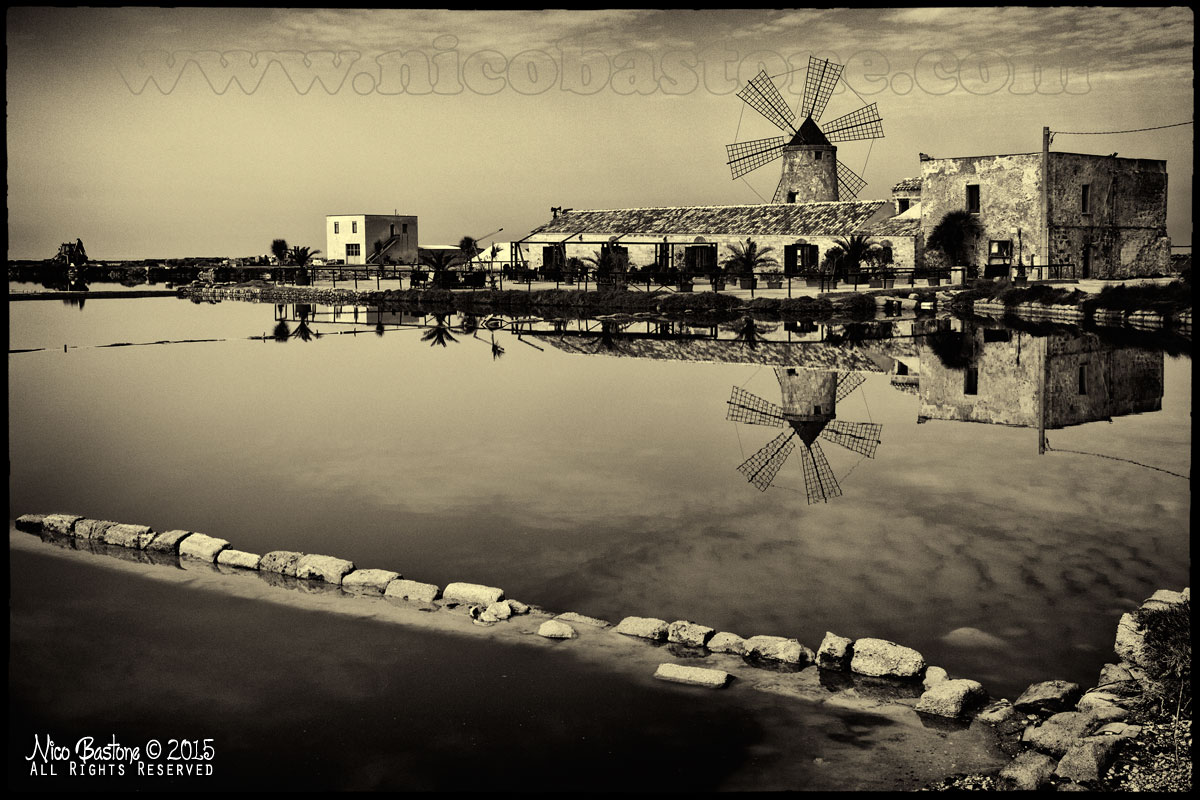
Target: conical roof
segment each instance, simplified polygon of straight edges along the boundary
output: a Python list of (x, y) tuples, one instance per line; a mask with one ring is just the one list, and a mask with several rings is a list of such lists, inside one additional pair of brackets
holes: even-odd
[(788, 146), (807, 145), (816, 145), (830, 147), (832, 146), (830, 142), (810, 116), (808, 116), (795, 135), (788, 144)]

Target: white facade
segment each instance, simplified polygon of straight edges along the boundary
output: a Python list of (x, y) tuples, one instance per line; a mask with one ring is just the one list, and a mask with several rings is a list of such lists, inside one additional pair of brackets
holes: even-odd
[(383, 255), (385, 262), (400, 264), (415, 264), (417, 260), (418, 233), (416, 216), (401, 215), (340, 214), (326, 216), (326, 241), (325, 258), (331, 263), (341, 262), (350, 265), (367, 263), (367, 258), (374, 253), (375, 242), (379, 242), (384, 246)]

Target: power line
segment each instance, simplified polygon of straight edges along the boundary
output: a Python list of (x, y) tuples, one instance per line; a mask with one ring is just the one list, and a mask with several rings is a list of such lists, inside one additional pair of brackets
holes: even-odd
[(1136, 129), (1116, 131), (1082, 132), (1052, 131), (1053, 134), (1060, 135), (1097, 135), (1120, 134), (1148, 131), (1175, 127), (1193, 124), (1194, 121), (1186, 121), (1167, 125)]

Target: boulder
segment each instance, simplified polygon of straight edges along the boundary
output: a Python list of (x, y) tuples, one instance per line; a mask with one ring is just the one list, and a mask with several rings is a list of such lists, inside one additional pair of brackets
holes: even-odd
[(1111, 687), (1117, 687), (1132, 681), (1133, 677), (1129, 669), (1122, 665), (1108, 664), (1104, 664), (1101, 670), (1097, 688), (1113, 686)]
[(216, 558), (216, 563), (223, 566), (233, 567), (238, 569), (257, 570), (261, 559), (260, 555), (238, 550), (228, 548), (219, 552)]
[(42, 521), (42, 530), (48, 533), (73, 536), (75, 523), (84, 518), (80, 515), (62, 514), (51, 514), (45, 516)]
[(155, 536), (155, 532), (145, 525), (123, 524), (114, 524), (106, 529), (103, 534), (103, 543), (134, 549), (143, 549)]
[(745, 639), (730, 632), (718, 632), (713, 635), (707, 643), (708, 649), (714, 652), (731, 653), (738, 655), (746, 655), (747, 651)]
[(1079, 712), (1061, 712), (1051, 716), (1039, 725), (1027, 727), (1021, 737), (1023, 742), (1036, 749), (1057, 757), (1062, 757), (1073, 744), (1087, 734), (1094, 721), (1090, 714)]
[(1141, 607), (1144, 609), (1164, 609), (1183, 602), (1188, 599), (1183, 593), (1164, 589), (1160, 589), (1155, 591), (1151, 597), (1144, 601)]
[(343, 577), (354, 570), (354, 564), (350, 561), (330, 556), (310, 554), (304, 556), (296, 562), (296, 577), (302, 579), (317, 580), (336, 585), (341, 584)]
[(75, 523), (74, 530), (74, 537), (82, 539), (95, 539), (102, 540), (104, 534), (109, 527), (119, 524), (113, 521), (82, 518)]
[(921, 675), (925, 667), (925, 660), (918, 651), (889, 641), (875, 638), (861, 638), (853, 644), (854, 651), (851, 662), (851, 670), (859, 674), (876, 677), (915, 678)]
[(1114, 645), (1114, 651), (1121, 660), (1135, 666), (1144, 668), (1149, 660), (1145, 650), (1145, 629), (1139, 625), (1133, 613), (1126, 613), (1121, 616), (1118, 625)]
[(607, 621), (579, 614), (575, 612), (566, 612), (556, 616), (555, 619), (566, 622), (570, 624), (576, 624), (585, 625), (598, 628), (606, 628), (611, 627), (611, 623)]
[(1105, 774), (1114, 756), (1114, 751), (1119, 739), (1113, 736), (1095, 736), (1082, 739), (1074, 743), (1059, 762), (1054, 774), (1060, 777), (1079, 783), (1097, 782)]
[(510, 598), (505, 601), (508, 605), (514, 615), (524, 615), (530, 613), (530, 606), (522, 602)]
[(489, 605), (480, 613), (479, 620), (485, 623), (493, 623), (505, 620), (511, 618), (512, 614), (511, 607), (507, 601), (500, 601)]
[(1092, 735), (1114, 736), (1118, 738), (1136, 738), (1141, 732), (1142, 728), (1138, 725), (1128, 724), (1118, 721), (1114, 721), (1101, 726), (1094, 731)]
[(1131, 699), (1111, 692), (1093, 690), (1081, 696), (1075, 706), (1076, 710), (1094, 712), (1100, 709), (1112, 707), (1123, 707), (1131, 703)]
[(349, 573), (342, 580), (342, 588), (349, 592), (365, 594), (383, 594), (389, 584), (394, 580), (400, 577), (399, 573), (392, 571), (380, 569), (359, 569)]
[(199, 533), (194, 533), (180, 542), (179, 553), (180, 557), (193, 559), (210, 563), (214, 562), (220, 551), (228, 548), (230, 543), (226, 540)]
[(830, 670), (846, 671), (850, 668), (850, 664), (853, 652), (853, 639), (842, 637), (827, 631), (818, 649), (816, 662), (819, 668)]
[(172, 530), (157, 534), (146, 546), (145, 550), (152, 552), (178, 554), (181, 542), (192, 534), (191, 532), (182, 530)]
[(937, 716), (953, 718), (960, 717), (984, 700), (986, 695), (981, 684), (973, 680), (961, 679), (950, 680), (946, 678), (925, 691), (921, 696), (916, 706), (917, 711)]
[(1081, 690), (1078, 684), (1061, 680), (1052, 680), (1031, 684), (1014, 703), (1017, 710), (1027, 712), (1051, 712), (1065, 710), (1071, 708), (1080, 697)]
[(397, 579), (388, 584), (384, 592), (384, 596), (391, 598), (424, 603), (431, 603), (441, 595), (438, 585), (425, 583), (404, 579)]
[(756, 658), (778, 661), (791, 664), (804, 664), (811, 663), (815, 657), (814, 653), (795, 639), (776, 636), (759, 635), (751, 637), (746, 640), (747, 655)]
[(1015, 710), (1011, 702), (1005, 700), (1001, 700), (992, 703), (983, 708), (975, 718), (991, 725), (997, 725), (1007, 721), (1015, 714)]
[(304, 554), (296, 551), (271, 551), (263, 555), (259, 568), (260, 570), (290, 577), (296, 577), (296, 565)]
[(678, 620), (671, 623), (668, 627), (668, 641), (692, 647), (704, 647), (715, 632), (712, 628), (684, 620)]
[(1018, 754), (1014, 760), (999, 771), (998, 780), (1001, 786), (1006, 789), (1032, 791), (1041, 788), (1054, 773), (1057, 759), (1033, 750), (1025, 750)]
[(536, 633), (544, 638), (559, 639), (567, 639), (576, 638), (578, 634), (571, 626), (566, 623), (559, 620), (551, 619), (541, 624)]
[(17, 518), (14, 523), (16, 528), (21, 531), (35, 534), (40, 533), (43, 529), (43, 522), (46, 515), (36, 514), (24, 514)]
[(945, 669), (937, 666), (928, 666), (925, 671), (923, 682), (923, 687), (927, 690), (938, 684), (948, 680), (948, 674)]
[(504, 591), (499, 588), (464, 582), (454, 582), (446, 586), (442, 592), (443, 600), (448, 603), (489, 605), (491, 603), (504, 599)]
[(731, 677), (728, 673), (721, 670), (705, 668), (684, 666), (670, 663), (664, 663), (659, 665), (654, 674), (654, 678), (668, 681), (709, 688), (721, 688), (727, 685)]
[(616, 626), (615, 631), (626, 635), (658, 641), (662, 641), (666, 639), (668, 632), (668, 623), (662, 619), (635, 617), (631, 616), (625, 618)]

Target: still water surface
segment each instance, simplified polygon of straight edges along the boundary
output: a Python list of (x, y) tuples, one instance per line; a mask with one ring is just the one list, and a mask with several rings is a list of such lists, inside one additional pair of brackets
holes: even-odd
[[(945, 320), (963, 364), (900, 321), (893, 340), (840, 347), (820, 342), (845, 330), (763, 328), (768, 339), (806, 340), (784, 351), (732, 342), (735, 326), (715, 330), (722, 343), (628, 345), (620, 327), (533, 325), (542, 333), (464, 328), (451, 316), (445, 332), (429, 334), (434, 317), (375, 316), (364, 310), (313, 308), (304, 324), (321, 338), (255, 341), (284, 318), (292, 335), (300, 326), (301, 309), (239, 302), (208, 304), (153, 298), (90, 300), (83, 308), (51, 301), (10, 304), (10, 349), (46, 349), (9, 355), (10, 515), (55, 511), (206, 532), (253, 552), (288, 549), (331, 554), (441, 585), (460, 579), (504, 587), (510, 597), (616, 621), (627, 614), (689, 620), (741, 634), (792, 635), (815, 649), (825, 632), (886, 638), (916, 648), (953, 675), (979, 679), (996, 696), (1012, 697), (1031, 681), (1060, 677), (1091, 685), (1110, 652), (1117, 617), (1157, 588), (1187, 584), (1189, 481), (1171, 474), (1190, 475), (1191, 358), (1089, 344), (1092, 406), (1063, 413), (1099, 419), (1046, 431), (1051, 449), (1040, 455), (1031, 383), (1004, 373), (1011, 354), (1079, 350), (1072, 338), (988, 333)], [(733, 386), (778, 407), (788, 404), (777, 364), (860, 374), (864, 380), (836, 402), (836, 420), (879, 426), (874, 458), (826, 439), (817, 440), (840, 495), (810, 504), (802, 438), (763, 492), (736, 469), (781, 433), (774, 427), (726, 419)], [(955, 420), (968, 368), (975, 369), (980, 413), (1017, 421), (1007, 425)], [(1081, 381), (1076, 361), (1048, 363), (1042, 386)], [(641, 321), (623, 329), (625, 334), (666, 330)], [(145, 346), (101, 347), (185, 339), (223, 340)], [(670, 329), (709, 336), (710, 328)]]

